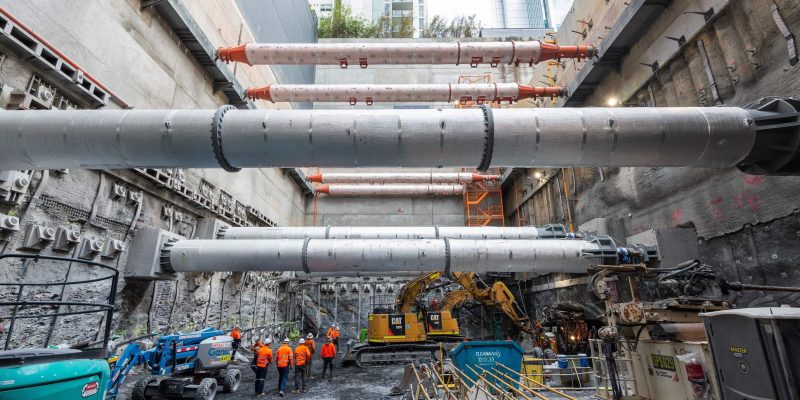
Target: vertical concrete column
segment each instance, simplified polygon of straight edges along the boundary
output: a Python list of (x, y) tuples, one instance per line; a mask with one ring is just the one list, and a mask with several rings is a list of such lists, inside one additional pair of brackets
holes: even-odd
[(734, 85), (730, 75), (728, 72), (724, 56), (717, 40), (715, 29), (712, 28), (708, 31), (702, 33), (699, 37), (699, 41), (702, 41), (703, 45), (701, 50), (698, 46), (698, 51), (705, 51), (710, 67), (713, 76), (716, 83), (719, 95), (722, 100), (728, 99), (734, 96), (735, 92)]
[(650, 90), (652, 94), (652, 99), (653, 103), (650, 107), (663, 107), (667, 105), (667, 102), (665, 92), (661, 83), (659, 80), (652, 80), (650, 84)]
[(687, 45), (683, 55), (686, 62), (688, 71), (693, 83), (695, 92), (698, 94), (698, 105), (708, 106), (715, 105), (715, 101), (712, 94), (712, 88), (707, 76), (703, 62), (703, 58), (697, 45)]
[(749, 84), (755, 80), (754, 72), (745, 50), (745, 46), (737, 30), (734, 25), (736, 21), (728, 14), (721, 17), (714, 25), (716, 36), (725, 59), (726, 64), (733, 83)]
[(763, 42), (769, 37), (768, 32), (772, 29), (774, 22), (771, 17), (769, 10), (770, 2), (766, 1), (739, 1), (733, 4), (736, 9), (730, 13), (734, 21), (734, 28), (738, 31), (744, 46), (745, 54), (751, 67), (755, 72), (762, 64), (760, 49), (767, 44)]
[(675, 107), (680, 106), (681, 104), (676, 91), (675, 86), (671, 72), (667, 69), (659, 73), (659, 79), (661, 83), (663, 92), (667, 103), (660, 106)]
[(681, 56), (675, 58), (669, 66), (678, 101), (681, 106), (699, 106), (700, 104), (694, 84), (686, 62)]

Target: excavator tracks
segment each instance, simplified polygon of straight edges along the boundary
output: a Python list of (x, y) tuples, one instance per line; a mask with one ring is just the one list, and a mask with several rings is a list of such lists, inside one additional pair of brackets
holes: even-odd
[(422, 359), (435, 359), (440, 357), (440, 345), (434, 341), (416, 344), (365, 345), (358, 347), (352, 349), (352, 356), (353, 360), (358, 367), (365, 368), (381, 365), (392, 364), (403, 364), (418, 361)]

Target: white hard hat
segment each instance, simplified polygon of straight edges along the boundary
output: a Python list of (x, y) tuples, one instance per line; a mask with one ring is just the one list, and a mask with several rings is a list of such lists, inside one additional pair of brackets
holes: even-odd
[(283, 343), (288, 343), (290, 342), (289, 338), (285, 338), (283, 341)]
[(271, 338), (267, 338), (264, 342), (265, 345), (268, 345), (272, 343), (272, 339)]
[(298, 343), (300, 344), (304, 344), (305, 342), (306, 341), (302, 338), (300, 338)]
[(311, 339), (314, 337), (312, 333), (308, 333), (306, 338)]

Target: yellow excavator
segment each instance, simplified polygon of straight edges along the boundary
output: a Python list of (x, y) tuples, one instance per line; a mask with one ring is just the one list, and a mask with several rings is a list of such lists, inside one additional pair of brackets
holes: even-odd
[(428, 286), (442, 277), (442, 272), (431, 272), (415, 279), (404, 285), (399, 292), (393, 309), (376, 311), (368, 315), (368, 323), (367, 342), (353, 346), (346, 354), (346, 362), (351, 356), (356, 365), (363, 367), (377, 364), (392, 363), (405, 363), (427, 357), (435, 357), (440, 348), (439, 343), (429, 339), (428, 328), (432, 326), (440, 337), (449, 336), (454, 337), (458, 335), (458, 325), (449, 313), (434, 312), (429, 314), (424, 307), (417, 307), (419, 297), (427, 291)]
[(452, 274), (452, 281), (459, 284), (464, 289), (448, 292), (439, 310), (429, 310), (419, 305), (421, 296), (428, 291), (431, 284), (442, 278), (442, 272), (431, 272), (408, 282), (400, 290), (393, 310), (383, 310), (369, 314), (368, 323), (367, 343), (353, 346), (347, 354), (360, 367), (377, 364), (408, 362), (424, 357), (433, 356), (439, 351), (441, 343), (463, 341), (457, 320), (452, 316), (452, 310), (467, 301), (473, 300), (490, 309), (499, 309), (522, 331), (538, 337), (537, 331), (516, 301), (515, 297), (505, 283), (498, 281), (490, 286), (482, 283), (474, 272), (457, 272)]

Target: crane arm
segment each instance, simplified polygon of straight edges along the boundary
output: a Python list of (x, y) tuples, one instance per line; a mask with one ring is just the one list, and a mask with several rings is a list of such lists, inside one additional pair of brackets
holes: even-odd
[(117, 359), (110, 373), (106, 391), (106, 399), (116, 399), (123, 382), (132, 368), (143, 363), (143, 352), (138, 343), (134, 342), (127, 345), (124, 351)]

